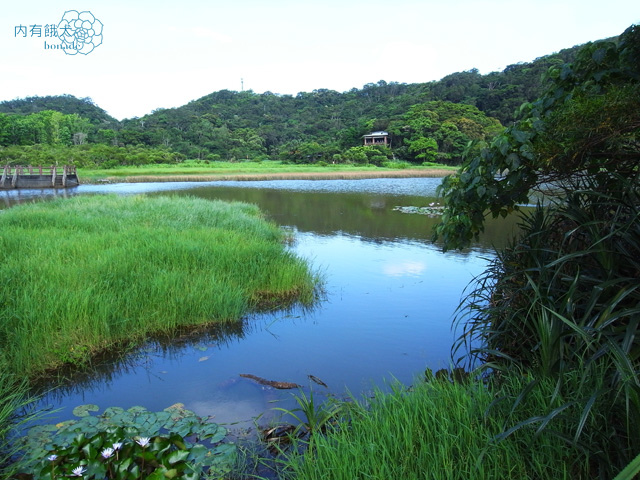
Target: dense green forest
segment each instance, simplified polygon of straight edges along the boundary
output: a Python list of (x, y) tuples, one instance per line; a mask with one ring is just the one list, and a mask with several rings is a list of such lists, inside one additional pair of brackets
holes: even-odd
[[(526, 63), (510, 65), (503, 71), (482, 75), (476, 70), (454, 73), (434, 82), (413, 84), (379, 81), (343, 93), (322, 89), (290, 95), (223, 90), (215, 92), (177, 108), (156, 110), (142, 117), (117, 121), (89, 98), (79, 99), (70, 95), (26, 98), (0, 102), (0, 163), (51, 164), (59, 160), (79, 166), (104, 167), (179, 162), (187, 158), (208, 161), (223, 160), (230, 161), (273, 159), (296, 163), (310, 162), (380, 164), (389, 159), (398, 159), (416, 163), (435, 162), (456, 165), (461, 163), (463, 153), (472, 145), (478, 147), (515, 121), (517, 107), (538, 97), (543, 89), (544, 75), (549, 68), (572, 60), (576, 52), (576, 47)], [(362, 135), (379, 130), (390, 132), (391, 147), (362, 147)]]

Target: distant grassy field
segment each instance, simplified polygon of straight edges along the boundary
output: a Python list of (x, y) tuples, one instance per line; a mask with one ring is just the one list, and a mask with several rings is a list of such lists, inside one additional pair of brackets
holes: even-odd
[(31, 376), (64, 363), (83, 364), (94, 353), (122, 342), (135, 343), (153, 332), (168, 332), (177, 327), (218, 322), (235, 321), (253, 310), (287, 305), (294, 301), (312, 302), (318, 280), (306, 263), (287, 250), (285, 233), (275, 225), (264, 220), (256, 206), (242, 203), (230, 203), (185, 197), (103, 196), (83, 196), (75, 198), (21, 205), (5, 211), (0, 216), (0, 297), (4, 304), (0, 312), (0, 364), (17, 375)]
[(441, 177), (454, 172), (457, 168), (442, 165), (416, 166), (401, 162), (394, 162), (385, 167), (332, 164), (326, 166), (302, 164), (284, 164), (278, 161), (246, 162), (214, 162), (186, 161), (179, 164), (166, 164), (131, 167), (121, 167), (113, 169), (79, 169), (79, 176), (82, 183), (109, 182), (196, 181), (231, 180), (296, 179), (346, 179), (392, 177)]

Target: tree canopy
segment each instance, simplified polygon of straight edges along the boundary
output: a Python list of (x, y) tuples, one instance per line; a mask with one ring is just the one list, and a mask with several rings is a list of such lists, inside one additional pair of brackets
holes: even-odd
[(574, 62), (552, 67), (547, 74), (551, 84), (540, 98), (521, 107), (521, 118), (493, 140), (488, 148), (467, 157), (457, 174), (446, 178), (440, 188), (446, 204), (441, 223), (436, 227), (436, 236), (443, 240), (446, 248), (463, 248), (482, 231), (487, 215), (505, 216), (529, 201), (530, 191), (552, 185), (570, 192), (580, 180), (589, 179), (591, 189), (612, 189), (612, 175), (637, 175), (640, 155), (640, 26), (631, 26), (615, 41), (604, 41), (586, 44), (579, 52)]
[[(10, 124), (21, 124), (21, 129), (1, 130), (0, 145), (10, 146), (49, 145), (38, 132), (37, 115), (50, 110), (66, 115), (77, 115), (88, 122), (75, 140), (90, 145), (102, 144), (114, 147), (160, 149), (176, 154), (175, 158), (190, 158), (203, 161), (260, 159), (268, 158), (299, 162), (316, 161), (333, 162), (346, 161), (350, 158), (362, 159), (362, 152), (349, 150), (362, 146), (362, 135), (383, 129), (391, 133), (391, 152), (366, 152), (367, 161), (381, 162), (385, 156), (415, 162), (433, 161), (458, 165), (469, 142), (490, 140), (502, 126), (513, 121), (515, 107), (526, 101), (532, 101), (540, 94), (542, 82), (541, 75), (550, 65), (560, 64), (575, 55), (575, 49), (568, 49), (530, 62), (511, 65), (503, 71), (482, 75), (476, 69), (451, 74), (439, 81), (411, 84), (381, 81), (343, 92), (323, 89), (291, 95), (224, 90), (212, 93), (178, 108), (158, 109), (145, 116), (117, 121), (87, 98), (78, 99), (70, 95), (50, 97), (31, 97), (0, 102), (0, 112), (12, 117)], [(63, 145), (77, 145), (64, 134)], [(14, 158), (5, 151), (2, 158), (7, 162)]]
[[(554, 389), (526, 419), (505, 427), (500, 439), (535, 426), (537, 435), (546, 432), (561, 438), (581, 452), (571, 460), (586, 466), (587, 475), (575, 478), (612, 478), (633, 460), (640, 450), (640, 223), (640, 26), (631, 26), (616, 40), (585, 44), (572, 63), (554, 66), (548, 71), (549, 87), (540, 98), (522, 107), (520, 119), (492, 141), (488, 147), (467, 156), (457, 174), (446, 178), (441, 186), (446, 208), (436, 231), (447, 248), (464, 248), (483, 228), (487, 216), (507, 215), (529, 201), (530, 192), (539, 190), (550, 195), (520, 214), (519, 230), (505, 247), (497, 250), (484, 271), (471, 284), (456, 316), (459, 335), (453, 350), (459, 363), (498, 375), (487, 375), (497, 385), (514, 375), (527, 380), (515, 395), (495, 400), (508, 403), (513, 413), (533, 397), (543, 384)], [(637, 459), (630, 474), (639, 472)]]
[(67, 115), (75, 114), (86, 119), (92, 124), (97, 125), (101, 124), (114, 125), (118, 123), (116, 119), (112, 117), (104, 110), (95, 104), (93, 100), (87, 97), (79, 99), (72, 95), (64, 94), (66, 95), (46, 96), (35, 96), (18, 99), (4, 101), (0, 102), (0, 112), (27, 115), (40, 112), (44, 110), (53, 110)]

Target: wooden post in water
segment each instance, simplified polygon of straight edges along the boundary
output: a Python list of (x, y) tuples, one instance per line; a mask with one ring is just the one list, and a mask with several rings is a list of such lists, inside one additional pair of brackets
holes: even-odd
[(0, 189), (9, 188), (55, 188), (59, 186), (59, 180), (63, 187), (76, 186), (79, 184), (75, 165), (64, 165), (60, 170), (58, 165), (36, 166), (31, 165), (25, 166), (14, 166), (7, 164), (0, 167)]

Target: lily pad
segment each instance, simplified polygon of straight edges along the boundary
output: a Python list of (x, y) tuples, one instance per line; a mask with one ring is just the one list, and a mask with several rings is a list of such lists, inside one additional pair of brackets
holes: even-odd
[(127, 412), (134, 414), (138, 414), (149, 411), (144, 407), (140, 406), (133, 406), (128, 409)]
[(74, 425), (77, 425), (78, 421), (74, 420), (65, 420), (67, 421), (60, 422), (56, 424), (55, 425), (56, 429), (65, 429), (70, 427)]
[(99, 410), (98, 406), (94, 404), (88, 404), (84, 405), (81, 405), (74, 408), (72, 412), (74, 416), (81, 417), (86, 417), (90, 415), (89, 411), (90, 412), (95, 412)]
[(122, 414), (124, 411), (124, 409), (120, 407), (109, 407), (103, 412), (102, 416), (106, 418), (110, 418), (118, 414)]

